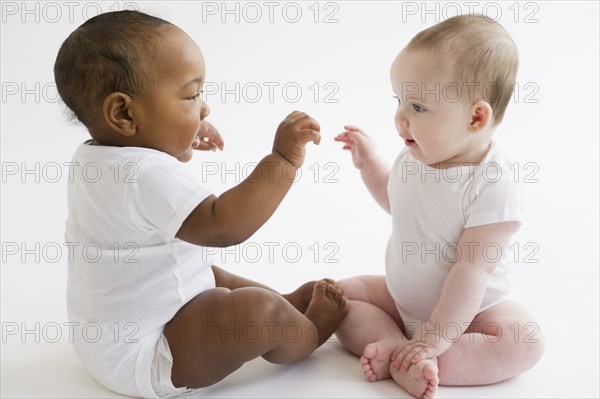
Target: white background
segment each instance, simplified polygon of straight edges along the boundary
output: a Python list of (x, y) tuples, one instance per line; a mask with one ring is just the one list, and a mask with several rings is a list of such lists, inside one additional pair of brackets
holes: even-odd
[[(389, 217), (371, 199), (349, 157), (333, 139), (346, 123), (359, 125), (374, 137), (383, 156), (391, 162), (403, 146), (393, 126), (395, 104), (389, 80), (389, 68), (394, 57), (417, 32), (461, 11), (469, 12), (468, 2), (427, 3), (427, 14), (422, 2), (302, 2), (294, 3), (276, 2), (272, 9), (263, 3), (186, 2), (138, 2), (129, 4), (173, 22), (186, 31), (200, 46), (207, 62), (207, 80), (218, 93), (205, 93), (212, 112), (209, 119), (225, 137), (225, 152), (212, 153), (197, 152), (188, 167), (218, 195), (248, 174), (250, 165), (269, 153), (277, 124), (295, 108), (307, 112), (321, 123), (322, 145), (309, 144), (303, 173), (273, 217), (246, 244), (217, 254), (217, 264), (286, 292), (310, 279), (329, 277), (339, 279), (359, 274), (384, 274), (384, 249), (390, 229)], [(599, 134), (598, 101), (598, 2), (551, 2), (475, 2), (474, 9), (500, 22), (512, 34), (520, 53), (517, 92), (495, 137), (517, 163), (526, 196), (524, 225), (515, 237), (517, 262), (512, 274), (520, 299), (537, 314), (548, 338), (546, 355), (538, 369), (555, 374), (546, 383), (560, 385), (559, 396), (598, 396), (598, 138)], [(65, 297), (67, 248), (63, 245), (68, 169), (66, 165), (78, 144), (89, 137), (82, 126), (71, 123), (58, 100), (53, 81), (53, 65), (60, 43), (86, 19), (102, 11), (123, 9), (124, 3), (107, 2), (87, 3), (2, 2), (1, 53), (1, 160), (2, 164), (1, 235), (2, 396), (43, 396), (44, 389), (27, 379), (29, 374), (38, 372), (25, 364), (48, 368), (52, 361), (40, 358), (68, 350), (66, 327), (59, 346), (51, 346), (44, 335), (24, 334), (23, 328), (66, 322)], [(222, 88), (232, 91), (222, 97)]]

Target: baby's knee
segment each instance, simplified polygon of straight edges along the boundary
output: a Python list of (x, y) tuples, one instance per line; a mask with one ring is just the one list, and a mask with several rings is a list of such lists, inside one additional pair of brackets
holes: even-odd
[[(511, 356), (517, 363), (521, 365), (521, 372), (527, 371), (538, 363), (542, 357), (545, 349), (545, 340), (543, 331), (537, 322), (528, 322), (526, 323), (514, 322), (511, 324), (506, 323), (502, 328), (503, 341), (508, 344), (510, 348), (508, 353), (512, 353)], [(509, 349), (504, 346), (504, 350)]]
[(370, 296), (373, 292), (373, 290), (377, 290), (385, 286), (385, 276), (376, 276), (366, 275), (364, 276), (358, 276), (338, 281), (337, 284), (339, 288), (343, 291), (345, 297), (349, 300), (369, 301)]
[(529, 360), (531, 368), (540, 361), (543, 356), (545, 349), (545, 338), (544, 333), (538, 323), (531, 323), (528, 335), (523, 339), (522, 349), (525, 353), (525, 357)]
[(240, 314), (244, 314), (253, 321), (264, 320), (280, 320), (288, 309), (288, 302), (280, 295), (274, 292), (264, 289), (256, 287), (248, 287), (232, 291), (236, 296), (236, 306)]

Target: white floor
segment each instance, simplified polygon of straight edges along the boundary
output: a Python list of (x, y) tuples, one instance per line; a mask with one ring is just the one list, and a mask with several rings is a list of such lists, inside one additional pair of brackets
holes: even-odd
[[(535, 294), (548, 298), (547, 306), (535, 310), (546, 332), (547, 348), (544, 358), (538, 366), (517, 378), (491, 386), (463, 388), (440, 387), (438, 397), (445, 398), (598, 398), (598, 321), (597, 308), (583, 306), (578, 308), (570, 306), (580, 299), (578, 295), (597, 301), (597, 282), (589, 280), (579, 282), (579, 290), (571, 290), (569, 295), (545, 296), (555, 288), (541, 285)], [(363, 378), (358, 359), (347, 353), (336, 339), (332, 338), (308, 359), (295, 365), (277, 366), (260, 359), (250, 362), (221, 382), (205, 390), (196, 397), (227, 398), (404, 398), (410, 396), (390, 381), (369, 383)], [(9, 318), (3, 317), (3, 333), (1, 357), (1, 398), (95, 398), (122, 397), (101, 386), (84, 371), (65, 337), (55, 343), (49, 342), (42, 333), (38, 343), (34, 334), (8, 334)], [(40, 314), (31, 320), (45, 320), (51, 313), (50, 309), (60, 309), (59, 300), (52, 288), (48, 288), (46, 293), (33, 300), (24, 296), (12, 295), (12, 301), (21, 301), (22, 310), (36, 308)], [(594, 294), (585, 293), (587, 286)], [(571, 309), (571, 314), (565, 314), (566, 309)], [(591, 315), (586, 313), (591, 310), (595, 311)], [(50, 336), (49, 329), (46, 338)]]
[[(232, 398), (410, 398), (408, 394), (394, 384), (391, 380), (369, 383), (363, 378), (357, 358), (345, 352), (337, 341), (329, 341), (307, 360), (291, 366), (276, 366), (259, 359), (254, 360), (226, 379), (193, 397)], [(2, 364), (2, 386), (1, 397), (6, 398), (102, 398), (123, 397), (104, 388), (83, 371), (68, 344), (52, 345), (47, 344), (40, 346), (31, 345), (21, 349)], [(462, 388), (450, 387), (440, 387), (437, 397), (447, 398), (598, 398), (598, 375), (593, 367), (594, 361), (584, 362), (571, 362), (566, 358), (559, 362), (550, 352), (543, 362), (529, 372), (514, 379), (491, 386)]]

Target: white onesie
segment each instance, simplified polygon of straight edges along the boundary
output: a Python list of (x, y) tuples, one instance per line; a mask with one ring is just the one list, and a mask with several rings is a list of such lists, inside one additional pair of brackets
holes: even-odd
[(68, 216), (65, 235), (67, 244), (73, 247), (68, 265), (67, 309), (70, 322), (77, 323), (84, 333), (75, 335), (74, 349), (87, 370), (102, 384), (119, 393), (131, 396), (156, 398), (151, 381), (152, 360), (165, 325), (183, 305), (200, 293), (215, 286), (212, 270), (212, 257), (202, 248), (174, 238), (182, 223), (195, 207), (211, 193), (198, 182), (181, 162), (166, 153), (146, 148), (91, 145), (87, 142), (79, 146), (73, 158), (72, 173), (68, 191)]
[[(491, 147), (484, 159), (479, 165), (456, 166), (445, 169), (436, 169), (415, 159), (406, 148), (401, 152), (393, 165), (388, 184), (388, 190), (392, 219), (392, 232), (386, 250), (386, 280), (388, 289), (397, 306), (404, 323), (422, 323), (428, 320), (439, 300), (445, 279), (457, 258), (457, 245), (465, 228), (507, 221), (521, 221), (522, 200), (521, 187), (514, 180), (514, 173), (509, 169), (510, 165), (492, 141)], [(477, 251), (485, 251), (486, 258), (496, 262), (496, 267), (489, 279), (479, 312), (510, 298), (512, 294), (511, 287), (507, 278), (508, 267), (512, 262), (511, 254), (500, 251), (498, 245), (487, 245), (487, 247), (473, 247)]]

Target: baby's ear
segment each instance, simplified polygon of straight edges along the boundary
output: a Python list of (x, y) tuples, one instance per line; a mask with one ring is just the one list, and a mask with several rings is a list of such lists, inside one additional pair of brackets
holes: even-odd
[(119, 92), (113, 92), (106, 97), (103, 104), (103, 114), (105, 121), (109, 126), (112, 129), (116, 132), (124, 136), (133, 136), (136, 132), (134, 120), (129, 116), (128, 107), (132, 100), (131, 97), (126, 94)]
[(489, 103), (483, 100), (479, 100), (471, 106), (471, 111), (470, 122), (468, 128), (469, 132), (475, 133), (480, 131), (489, 126), (492, 122), (493, 115), (493, 111)]

